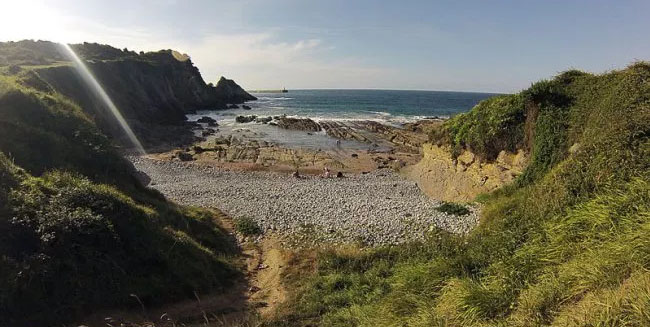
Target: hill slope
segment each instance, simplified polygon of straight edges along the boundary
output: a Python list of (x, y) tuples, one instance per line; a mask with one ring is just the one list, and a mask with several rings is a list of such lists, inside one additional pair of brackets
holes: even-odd
[(512, 184), (481, 198), (484, 208), (480, 226), (465, 238), (434, 231), (427, 243), (371, 250), (324, 251), (320, 256), (316, 275), (296, 281), (297, 291), (285, 312), (273, 325), (287, 326), (646, 326), (650, 324), (650, 198), (650, 64), (636, 63), (623, 70), (597, 75), (573, 71), (562, 73), (552, 80), (539, 82), (518, 94), (495, 97), (481, 102), (468, 113), (454, 117), (433, 133), (431, 140), (457, 154), (467, 148), (488, 162), (501, 151), (529, 150), (531, 158), (524, 172)]
[(87, 113), (65, 96), (51, 89), (36, 89), (24, 80), (29, 75), (11, 74), (0, 75), (0, 268), (0, 325), (27, 325), (54, 324), (100, 308), (120, 306), (139, 306), (134, 296), (145, 303), (154, 304), (194, 296), (194, 292), (201, 293), (222, 290), (238, 274), (228, 259), (234, 252), (232, 243), (209, 211), (182, 207), (166, 201), (159, 193), (146, 189), (139, 183), (133, 166), (118, 154), (109, 139), (101, 133)]

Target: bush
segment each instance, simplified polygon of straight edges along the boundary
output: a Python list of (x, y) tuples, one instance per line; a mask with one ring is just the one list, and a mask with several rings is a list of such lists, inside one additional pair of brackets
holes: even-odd
[(440, 143), (445, 143), (450, 145), (455, 156), (459, 155), (463, 149), (469, 149), (481, 158), (495, 160), (501, 150), (505, 150), (513, 152), (523, 144), (524, 138), (524, 131), (523, 124), (525, 120), (524, 99), (521, 95), (505, 95), (490, 98), (482, 101), (468, 113), (460, 114), (445, 122), (441, 128), (433, 130), (430, 135), (431, 142)]
[(462, 216), (466, 215), (470, 213), (469, 209), (463, 205), (456, 203), (448, 202), (444, 202), (439, 206), (435, 209), (438, 211), (449, 214), (458, 216)]
[(248, 217), (237, 219), (235, 224), (236, 226), (236, 230), (243, 235), (248, 236), (258, 235), (262, 233), (262, 229), (257, 223), (257, 222), (252, 219)]

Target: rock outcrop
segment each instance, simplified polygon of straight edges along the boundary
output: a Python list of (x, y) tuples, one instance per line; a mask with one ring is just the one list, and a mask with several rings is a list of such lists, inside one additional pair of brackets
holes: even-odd
[(277, 126), (282, 128), (294, 130), (309, 131), (315, 132), (316, 131), (321, 131), (321, 126), (310, 118), (300, 118), (282, 117), (278, 117), (276, 120)]
[(212, 118), (207, 116), (204, 116), (197, 120), (198, 123), (204, 123), (211, 127), (215, 127), (218, 126), (218, 125), (216, 120)]
[(255, 121), (257, 118), (258, 117), (254, 115), (244, 116), (240, 116), (242, 115), (235, 117), (235, 121), (238, 123), (249, 123)]
[[(258, 99), (247, 92), (231, 79), (227, 79), (222, 76), (217, 83), (215, 90), (224, 100), (231, 104), (240, 104), (249, 101)], [(236, 105), (232, 108), (239, 108)]]
[(502, 151), (494, 162), (488, 163), (483, 163), (475, 155), (468, 151), (464, 151), (457, 159), (453, 159), (448, 149), (427, 143), (423, 147), (423, 158), (418, 164), (405, 168), (404, 172), (408, 177), (417, 182), (420, 187), (427, 195), (438, 200), (464, 202), (473, 200), (478, 194), (490, 192), (514, 180), (523, 170), (528, 162), (525, 152), (514, 154)]

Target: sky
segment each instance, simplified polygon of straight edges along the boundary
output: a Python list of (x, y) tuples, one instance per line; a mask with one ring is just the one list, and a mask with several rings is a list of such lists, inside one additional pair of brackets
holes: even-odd
[(649, 18), (650, 1), (551, 0), (399, 1), (337, 0), (318, 1), (302, 0), (241, 0), (237, 1), (125, 0), (100, 1), (88, 0), (0, 0), (0, 41), (38, 39), (69, 43), (97, 42), (138, 51), (149, 51), (170, 48), (189, 54), (207, 82), (215, 82), (221, 75), (234, 79), (246, 89), (357, 88), (515, 92), (527, 87), (533, 82), (572, 68), (598, 73), (621, 68), (637, 60), (650, 60)]

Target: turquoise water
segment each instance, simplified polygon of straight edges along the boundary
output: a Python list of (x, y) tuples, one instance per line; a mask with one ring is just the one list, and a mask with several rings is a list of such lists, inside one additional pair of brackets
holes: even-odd
[[(289, 93), (253, 93), (259, 100), (246, 103), (252, 110), (237, 109), (210, 111), (203, 111), (188, 116), (189, 121), (195, 121), (203, 116), (209, 116), (217, 120), (219, 124), (216, 136), (226, 136), (231, 135), (242, 138), (267, 141), (291, 147), (304, 147), (318, 149), (337, 147), (337, 140), (327, 136), (324, 132), (314, 133), (286, 130), (268, 125), (252, 123), (243, 124), (235, 123), (235, 116), (240, 115), (255, 115), (259, 117), (283, 115), (295, 117), (307, 117), (316, 120), (372, 120), (391, 125), (398, 126), (403, 123), (415, 121), (429, 117), (449, 117), (469, 110), (480, 101), (497, 94), (460, 92), (381, 90), (289, 90)], [(346, 148), (364, 149), (368, 148), (368, 144), (351, 141), (343, 141)]]

